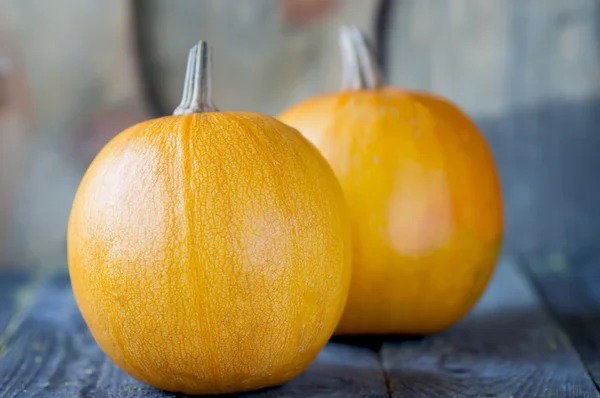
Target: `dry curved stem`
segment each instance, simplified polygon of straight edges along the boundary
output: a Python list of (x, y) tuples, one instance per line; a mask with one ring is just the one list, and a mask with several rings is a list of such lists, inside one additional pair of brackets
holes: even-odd
[(181, 104), (174, 110), (173, 115), (182, 115), (196, 113), (219, 111), (212, 102), (212, 92), (211, 88), (212, 82), (211, 72), (212, 66), (211, 50), (209, 45), (205, 41), (200, 41), (190, 49), (189, 53)]
[(342, 61), (342, 90), (358, 90), (379, 89), (383, 84), (380, 68), (375, 57), (372, 47), (363, 33), (355, 26), (344, 25), (340, 29), (339, 43), (341, 51)]

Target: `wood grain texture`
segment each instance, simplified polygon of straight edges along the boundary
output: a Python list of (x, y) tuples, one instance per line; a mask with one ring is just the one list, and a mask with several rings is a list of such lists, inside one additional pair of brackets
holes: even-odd
[(8, 342), (16, 332), (30, 309), (36, 292), (40, 285), (43, 272), (38, 270), (18, 269), (9, 265), (4, 266), (0, 263), (0, 268), (7, 267), (0, 274), (0, 359), (6, 351)]
[[(27, 314), (7, 342), (6, 348), (0, 357), (0, 397), (153, 397), (176, 396), (170, 393), (160, 391), (133, 380), (114, 365), (101, 351), (91, 336), (80, 314), (73, 297), (68, 276), (64, 271), (50, 277), (41, 287)], [(283, 386), (240, 396), (268, 398), (273, 397), (388, 397), (384, 374), (381, 368), (377, 352), (361, 346), (337, 343), (330, 343), (305, 373)], [(0, 274), (7, 285), (20, 283), (23, 287), (24, 280)], [(0, 322), (6, 317), (0, 310)], [(4, 299), (4, 292), (0, 291), (0, 298)]]
[(576, 256), (565, 256), (559, 253), (547, 255), (528, 256), (522, 260), (535, 286), (553, 314), (568, 335), (576, 349), (579, 353), (589, 373), (594, 380), (596, 385), (600, 386), (600, 256), (597, 252), (587, 253)]
[(518, 397), (599, 397), (598, 392), (565, 334), (545, 313), (538, 300), (512, 262), (504, 258), (487, 293), (474, 312), (463, 322), (447, 332), (418, 341), (406, 343), (385, 343), (381, 350), (384, 366), (387, 372), (393, 397)]
[[(570, 342), (571, 336), (593, 376), (597, 378), (598, 294), (591, 289), (598, 283), (598, 258), (584, 257), (572, 260), (578, 271), (568, 277), (563, 274), (571, 261), (557, 255), (528, 263), (533, 277), (569, 335), (550, 319), (530, 286), (508, 258), (503, 260), (486, 295), (472, 314), (450, 331), (423, 339), (399, 340), (389, 337), (382, 343), (382, 337), (346, 337), (333, 339), (305, 373), (283, 386), (238, 396), (249, 397), (388, 397), (388, 386), (392, 397), (599, 397), (597, 390)], [(68, 276), (64, 271), (48, 275), (20, 270), (6, 270), (0, 272), (0, 334), (4, 342), (0, 355), (0, 397), (155, 397), (182, 396), (157, 390), (131, 379), (106, 358), (94, 341), (82, 319), (73, 299)]]

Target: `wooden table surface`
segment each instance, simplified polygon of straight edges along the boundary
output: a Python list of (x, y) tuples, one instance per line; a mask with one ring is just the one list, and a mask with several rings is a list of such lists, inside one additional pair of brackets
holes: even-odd
[[(461, 323), (447, 332), (425, 338), (371, 337), (333, 339), (306, 372), (284, 386), (241, 396), (265, 397), (597, 397), (600, 380), (600, 256), (585, 255), (570, 257), (554, 254), (521, 258), (503, 257), (492, 282), (476, 309)], [(66, 271), (39, 271), (9, 268), (0, 272), (0, 397), (149, 397), (182, 396), (160, 391), (131, 379), (108, 360), (91, 337), (74, 301)]]

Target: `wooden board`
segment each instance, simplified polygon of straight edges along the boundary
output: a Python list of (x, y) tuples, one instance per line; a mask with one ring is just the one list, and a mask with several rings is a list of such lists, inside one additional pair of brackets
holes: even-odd
[(528, 256), (523, 262), (542, 298), (570, 338), (580, 355), (596, 385), (600, 386), (600, 255), (596, 252), (567, 257), (559, 253), (543, 256)]
[(381, 352), (383, 362), (389, 378), (392, 397), (509, 397), (514, 398), (549, 397), (597, 397), (598, 393), (566, 336), (545, 312), (540, 303), (511, 261), (505, 259), (500, 265), (492, 285), (476, 310), (462, 323), (448, 332), (419, 341), (408, 343), (385, 343)]
[[(565, 332), (545, 311), (534, 291), (509, 259), (504, 259), (490, 288), (478, 307), (466, 320), (450, 331), (426, 338), (407, 340), (379, 337), (334, 338), (305, 373), (283, 386), (238, 396), (247, 397), (434, 397), (599, 397), (598, 392)], [(40, 272), (3, 270), (0, 274), (0, 337), (4, 341), (0, 356), (0, 397), (160, 397), (180, 395), (160, 391), (131, 379), (106, 358), (94, 341), (81, 317), (73, 298), (68, 276), (64, 270), (46, 274)], [(589, 351), (588, 365), (592, 366), (596, 351)], [(571, 287), (572, 292), (584, 282), (577, 279)], [(545, 284), (549, 292), (563, 285)], [(587, 335), (590, 342), (595, 336)]]
[(34, 273), (27, 270), (13, 268), (2, 271), (0, 278), (0, 354), (1, 357), (6, 348), (7, 343), (13, 333), (15, 333), (23, 319), (30, 309), (32, 298), (39, 283), (39, 273)]
[[(20, 316), (18, 330), (12, 330), (5, 349), (0, 355), (0, 397), (113, 397), (154, 397), (173, 396), (133, 380), (116, 367), (102, 352), (92, 338), (75, 304), (67, 274), (63, 271), (49, 277), (39, 288), (34, 300), (30, 300), (26, 316)], [(381, 368), (377, 352), (359, 345), (330, 343), (306, 372), (286, 385), (252, 394), (253, 397), (365, 397), (380, 398), (388, 397), (384, 374)], [(0, 329), (6, 325), (4, 312), (17, 306), (23, 311), (24, 307), (16, 302), (19, 295), (14, 287), (19, 284), (29, 292), (33, 288), (21, 277), (7, 272), (0, 274), (0, 298), (4, 304), (0, 313)], [(5, 301), (6, 297), (15, 298)]]

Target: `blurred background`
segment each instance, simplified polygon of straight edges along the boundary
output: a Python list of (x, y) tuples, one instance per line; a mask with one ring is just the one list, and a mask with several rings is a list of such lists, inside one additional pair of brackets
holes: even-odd
[(505, 251), (565, 253), (591, 249), (600, 243), (600, 88), (600, 1), (594, 0), (93, 0), (0, 0), (0, 264), (66, 266), (65, 231), (72, 200), (82, 174), (101, 147), (114, 135), (137, 121), (169, 113), (179, 104), (188, 49), (201, 38), (214, 47), (214, 97), (221, 110), (252, 110), (274, 115), (286, 107), (309, 96), (337, 89), (340, 83), (337, 38), (339, 24), (356, 24), (374, 40), (388, 84), (432, 91), (452, 99), (477, 121), (491, 146), (500, 169), (504, 195), (506, 224)]

